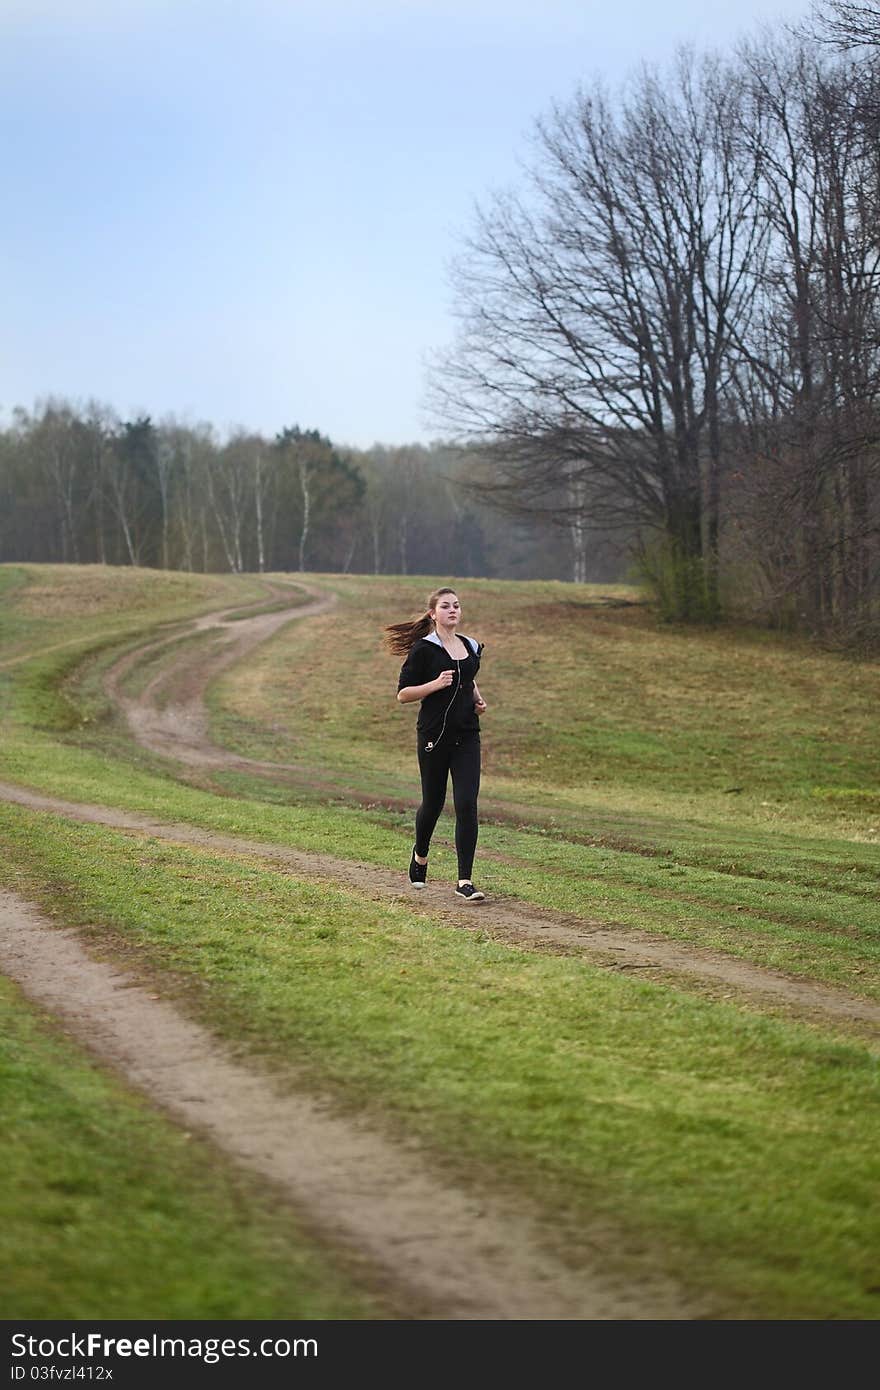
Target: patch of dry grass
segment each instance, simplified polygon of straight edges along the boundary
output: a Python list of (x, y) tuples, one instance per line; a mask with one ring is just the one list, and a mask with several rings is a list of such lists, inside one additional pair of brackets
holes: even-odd
[[(463, 629), (486, 643), (480, 687), (490, 706), (483, 722), (486, 783), (500, 794), (558, 796), (571, 804), (624, 796), (696, 800), (714, 806), (733, 795), (758, 821), (786, 816), (871, 837), (874, 796), (880, 795), (880, 740), (877, 736), (880, 663), (853, 664), (792, 639), (748, 629), (687, 630), (657, 625), (647, 607), (599, 607), (608, 587), (470, 580), (462, 583)], [(259, 756), (264, 732), (294, 748), (309, 749), (330, 765), (400, 774), (412, 756), (414, 715), (394, 700), (399, 661), (381, 649), (382, 624), (415, 613), (432, 580), (360, 577), (327, 578), (340, 596), (338, 608), (304, 624), (293, 624), (253, 655), (246, 667), (226, 674), (215, 693), (215, 710), (234, 716), (236, 745)]]
[(224, 576), (192, 574), (131, 567), (28, 565), (27, 570), (32, 579), (17, 600), (22, 614), (48, 620), (71, 617), (79, 619), (140, 612), (161, 613), (169, 606), (207, 602), (221, 596), (225, 587)]

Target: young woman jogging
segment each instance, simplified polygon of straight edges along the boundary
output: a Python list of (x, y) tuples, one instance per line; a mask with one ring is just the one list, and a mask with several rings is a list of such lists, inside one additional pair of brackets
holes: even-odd
[(409, 881), (416, 890), (425, 887), (431, 838), (446, 799), (448, 777), (451, 773), (455, 814), (455, 843), (458, 861), (457, 895), (469, 901), (481, 901), (486, 896), (474, 886), (471, 876), (478, 832), (477, 807), (481, 765), (479, 716), (487, 709), (474, 679), (480, 667), (482, 644), (458, 633), (462, 613), (458, 596), (452, 588), (440, 588), (429, 596), (427, 610), (418, 620), (390, 625), (385, 629), (387, 645), (392, 652), (406, 657), (400, 672), (397, 700), (404, 704), (421, 702), (417, 723), (417, 747), (423, 797), (415, 819), (416, 836), (409, 867)]

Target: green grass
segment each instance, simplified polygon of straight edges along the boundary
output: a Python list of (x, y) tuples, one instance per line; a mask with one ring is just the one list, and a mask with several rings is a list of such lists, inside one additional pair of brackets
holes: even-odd
[[(848, 988), (867, 997), (880, 998), (880, 961), (875, 867), (867, 855), (842, 851), (838, 842), (814, 842), (804, 870), (804, 883), (794, 878), (804, 842), (795, 840), (788, 855), (775, 836), (771, 845), (743, 847), (734, 869), (689, 865), (689, 842), (662, 857), (568, 842), (565, 837), (489, 824), (481, 832), (480, 881), (489, 889), (595, 921), (628, 925), (722, 950), (734, 956)], [(161, 761), (141, 754), (137, 767), (112, 763), (96, 753), (70, 754), (47, 746), (14, 763), (11, 775), (54, 794), (99, 802), (278, 844), (289, 844), (393, 868), (402, 866), (412, 839), (409, 813), (365, 811), (312, 799), (275, 806), (242, 795), (221, 797), (165, 781), (157, 773)], [(455, 873), (448, 821), (440, 824), (432, 874), (452, 879)], [(242, 780), (227, 774), (221, 781), (234, 791), (241, 788)]]
[(504, 947), (477, 932), (459, 933), (412, 912), (405, 903), (381, 904), (247, 860), (173, 847), (51, 817), (0, 807), (7, 857), (2, 876), (96, 936), (105, 948), (171, 974), (162, 991), (176, 991), (183, 1005), (283, 1070), (290, 1064), (386, 1124), (423, 1138), (453, 1168), (469, 1167), (511, 1191), (538, 1192), (562, 1239), (597, 1212), (621, 1224), (624, 1250), (663, 1251), (666, 1267), (695, 1291), (709, 1289), (718, 1316), (872, 1318), (880, 1313), (875, 1257), (880, 1230), (880, 1067), (868, 1048), (850, 1041), (597, 969), (585, 962)]
[[(876, 1317), (877, 1061), (867, 1045), (831, 1026), (798, 1026), (759, 1001), (734, 1007), (693, 989), (611, 975), (584, 962), (492, 941), (490, 906), (483, 934), (442, 927), (419, 905), (377, 904), (255, 861), (183, 849), (1, 807), (2, 878), (86, 928), (121, 958), (169, 975), (182, 1004), (283, 1072), (289, 1062), (390, 1128), (416, 1134), (449, 1165), (539, 1195), (564, 1242), (597, 1210), (623, 1230), (622, 1246), (708, 1292), (721, 1317)], [(644, 607), (606, 608), (597, 587), (467, 581), (464, 627), (485, 642), (484, 784), (478, 870), (482, 886), (582, 918), (650, 931), (875, 999), (880, 997), (879, 665), (852, 665), (797, 641), (742, 630), (689, 632), (655, 626)], [(0, 777), (55, 794), (383, 866), (402, 867), (409, 855), (416, 790), (411, 711), (395, 704), (397, 661), (380, 651), (381, 624), (418, 610), (433, 581), (314, 575), (311, 581), (338, 594), (337, 609), (285, 628), (210, 689), (215, 739), (251, 756), (298, 763), (305, 771), (268, 777), (183, 770), (136, 747), (102, 692), (102, 674), (120, 652), (208, 607), (240, 607), (264, 594), (256, 580), (137, 574), (106, 597), (117, 574), (0, 568)], [(450, 819), (440, 821), (431, 877), (454, 877)], [(168, 665), (171, 649), (132, 668), (131, 691)]]
[[(845, 987), (874, 999), (880, 995), (880, 855), (873, 845), (833, 838), (806, 837), (746, 820), (735, 824), (614, 811), (543, 812), (523, 810), (512, 815), (501, 799), (497, 821), (486, 798), (488, 821), (481, 830), (479, 870), (484, 886), (589, 919), (628, 925), (725, 951), (734, 956)], [(394, 867), (406, 858), (411, 840), (411, 812), (351, 806), (326, 796), (228, 773), (213, 778), (228, 794), (220, 797), (170, 780), (163, 760), (132, 747), (100, 695), (100, 663), (79, 687), (66, 678), (82, 659), (77, 650), (49, 654), (18, 669), (15, 722), (0, 754), (0, 773), (60, 795), (97, 801), (222, 830)], [(443, 820), (438, 835), (435, 872), (452, 875), (449, 821)], [(406, 790), (403, 767), (399, 791)]]
[(323, 1319), (375, 1317), (377, 1309), (298, 1229), (290, 1213), (270, 1191), (221, 1161), (211, 1147), (163, 1119), (90, 1062), (21, 1001), (10, 985), (0, 980), (0, 1091), (4, 1121), (0, 1133), (0, 1264), (4, 1270), (3, 1311), (7, 1319), (155, 1318), (160, 1319)]
[[(600, 587), (473, 580), (463, 587), (464, 625), (486, 642), (481, 689), (492, 700), (485, 721), (489, 789), (511, 783), (539, 798), (548, 790), (570, 804), (601, 802), (608, 791), (699, 807), (742, 818), (770, 821), (780, 812), (870, 834), (872, 820), (855, 825), (840, 815), (840, 807), (816, 803), (831, 790), (880, 798), (880, 740), (876, 739), (880, 678), (878, 663), (855, 665), (794, 640), (743, 629), (689, 631), (657, 626), (645, 607), (596, 608)], [(269, 723), (342, 767), (397, 768), (401, 736), (414, 720), (392, 702), (398, 662), (379, 648), (382, 620), (413, 611), (428, 580), (327, 577), (340, 596), (338, 609), (286, 630), (218, 684), (214, 708), (236, 715), (251, 726), (251, 746), (256, 748)]]
[[(880, 853), (874, 843), (847, 837), (836, 802), (811, 798), (813, 834), (798, 833), (798, 818), (761, 819), (747, 808), (720, 818), (708, 800), (694, 796), (690, 813), (679, 792), (628, 807), (620, 786), (611, 797), (588, 787), (577, 801), (546, 803), (531, 784), (516, 784), (511, 802), (508, 783), (487, 773), (478, 871), (486, 887), (590, 919), (635, 926), (875, 997), (879, 997)], [(411, 841), (411, 812), (345, 804), (345, 796), (230, 773), (212, 777), (221, 797), (169, 779), (170, 764), (133, 746), (101, 694), (101, 673), (118, 649), (117, 639), (82, 638), (97, 655), (83, 667), (83, 647), (76, 644), (44, 653), (8, 671), (10, 706), (0, 760), (0, 774), (61, 795), (97, 801), (281, 843), (290, 842), (393, 868), (405, 858)], [(221, 681), (220, 692), (251, 687), (267, 662), (271, 690), (275, 672), (302, 669), (297, 634), (317, 623), (325, 632), (311, 681), (320, 691), (345, 687), (338, 668), (341, 629), (363, 632), (364, 624), (352, 621), (343, 592), (340, 614), (321, 615), (282, 634), (248, 660), (241, 675)], [(369, 800), (380, 777), (404, 807), (414, 794), (411, 750), (400, 746), (400, 708), (381, 690), (380, 740), (366, 732), (359, 743), (361, 758), (374, 755), (378, 774), (353, 763), (343, 774)], [(288, 757), (305, 755), (326, 775), (344, 771), (333, 764), (334, 715), (329, 736), (290, 734)], [(452, 874), (449, 821), (440, 825), (434, 872)], [(280, 697), (271, 707), (276, 730), (292, 719)], [(852, 669), (825, 657), (829, 674), (852, 682)], [(496, 734), (488, 723), (485, 738), (489, 765)], [(596, 622), (611, 623), (616, 610), (597, 610)], [(335, 695), (319, 702), (329, 713), (335, 709)], [(393, 755), (383, 747), (395, 728)], [(648, 645), (660, 639), (648, 630)]]

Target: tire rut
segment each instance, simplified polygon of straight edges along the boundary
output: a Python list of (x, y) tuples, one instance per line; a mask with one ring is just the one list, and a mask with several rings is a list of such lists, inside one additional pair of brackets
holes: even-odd
[(579, 1256), (576, 1265), (563, 1261), (549, 1246), (564, 1243), (565, 1231), (522, 1201), (514, 1207), (479, 1189), (467, 1190), (438, 1176), (415, 1144), (391, 1141), (366, 1122), (339, 1113), (332, 1098), (283, 1090), (235, 1055), (205, 1029), (150, 993), (115, 965), (91, 958), (73, 930), (60, 928), (12, 893), (0, 891), (0, 964), (28, 997), (60, 1019), (91, 1051), (187, 1128), (197, 1129), (240, 1164), (268, 1179), (299, 1210), (314, 1233), (368, 1261), (409, 1317), (429, 1319), (518, 1320), (692, 1319), (703, 1315), (697, 1302), (685, 1296), (672, 1279), (652, 1270), (614, 1272), (615, 1260), (598, 1252), (614, 1250), (621, 1236), (606, 1223), (579, 1224), (574, 1236)]
[[(213, 630), (221, 635), (221, 646), (211, 654), (184, 650), (171, 668), (159, 672), (137, 698), (127, 698), (120, 687), (126, 673), (143, 653), (165, 643), (152, 643), (127, 654), (112, 666), (105, 679), (106, 694), (122, 708), (136, 741), (155, 752), (190, 766), (270, 774), (314, 772), (301, 766), (246, 758), (215, 745), (209, 737), (204, 695), (211, 680), (289, 622), (328, 611), (336, 602), (336, 596), (300, 585), (311, 596), (308, 604), (229, 623), (229, 614), (242, 609), (226, 609), (200, 617), (186, 635)], [(588, 953), (619, 969), (658, 970), (738, 991), (773, 998), (794, 1010), (872, 1027), (880, 1026), (880, 1005), (841, 990), (794, 978), (725, 954), (603, 922), (593, 922), (509, 900), (494, 899), (488, 930), (514, 939)], [(374, 896), (400, 896), (401, 876), (328, 855), (310, 854), (214, 835), (207, 844), (289, 863), (297, 872), (326, 877), (362, 892), (367, 881)], [(459, 911), (437, 885), (430, 885), (424, 895), (424, 907), (455, 924), (473, 925), (474, 906)], [(194, 844), (192, 827), (151, 827), (151, 832)], [(268, 583), (270, 593), (277, 598), (291, 591), (286, 586)], [(311, 778), (311, 784), (340, 792), (338, 783)], [(171, 696), (162, 709), (156, 702), (162, 693)], [(178, 633), (163, 642), (180, 641)]]
[(34, 810), (61, 815), (73, 820), (146, 835), (173, 844), (214, 850), (260, 859), (299, 875), (319, 879), (374, 900), (406, 901), (413, 913), (448, 923), (451, 927), (475, 929), (526, 945), (538, 943), (576, 953), (617, 969), (659, 970), (680, 978), (690, 978), (782, 1003), (809, 1016), (879, 1028), (880, 1004), (832, 987), (799, 979), (707, 949), (561, 913), (511, 899), (493, 897), (480, 904), (462, 903), (452, 895), (451, 885), (429, 884), (417, 894), (405, 887), (405, 875), (366, 863), (208, 830), (185, 823), (167, 823), (142, 814), (54, 797), (0, 782), (0, 799)]
[[(601, 1252), (615, 1250), (620, 1234), (602, 1221), (576, 1233), (577, 1267), (558, 1256), (566, 1233), (546, 1228), (540, 1212), (443, 1180), (417, 1146), (389, 1139), (368, 1123), (339, 1113), (333, 1097), (285, 1091), (169, 1003), (156, 999), (117, 966), (92, 958), (73, 930), (59, 927), (12, 893), (0, 892), (0, 964), (29, 997), (62, 1019), (85, 1045), (188, 1128), (197, 1128), (239, 1162), (274, 1182), (325, 1238), (364, 1255), (399, 1294), (407, 1317), (490, 1319), (691, 1319), (710, 1315), (647, 1258), (623, 1276)], [(0, 782), (0, 798), (21, 806), (164, 841), (244, 855), (381, 900), (408, 900), (412, 910), (459, 929), (476, 927), (509, 940), (574, 951), (619, 969), (656, 969), (775, 999), (807, 1014), (877, 1027), (880, 1004), (698, 948), (500, 898), (475, 907), (453, 900), (449, 889), (433, 883), (417, 897), (404, 888), (404, 876), (374, 866), (39, 793)], [(231, 622), (232, 608), (200, 618), (183, 635), (216, 630), (219, 644), (210, 652), (182, 653), (135, 698), (123, 692), (124, 676), (145, 653), (182, 639), (180, 631), (129, 652), (109, 669), (104, 687), (123, 712), (138, 743), (189, 766), (278, 771), (286, 766), (239, 757), (210, 743), (204, 697), (208, 682), (290, 621), (328, 611), (336, 597), (314, 593), (306, 605)]]

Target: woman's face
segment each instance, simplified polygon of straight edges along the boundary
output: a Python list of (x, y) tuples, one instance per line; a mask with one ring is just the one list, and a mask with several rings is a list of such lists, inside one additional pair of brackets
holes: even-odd
[(448, 593), (440, 596), (431, 615), (436, 625), (445, 628), (454, 628), (459, 621), (461, 613), (459, 600), (456, 594)]

